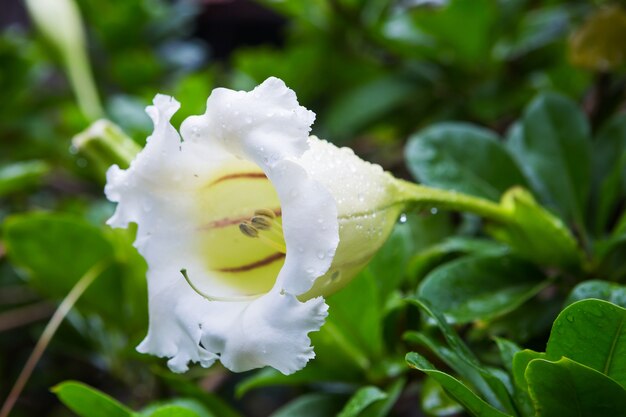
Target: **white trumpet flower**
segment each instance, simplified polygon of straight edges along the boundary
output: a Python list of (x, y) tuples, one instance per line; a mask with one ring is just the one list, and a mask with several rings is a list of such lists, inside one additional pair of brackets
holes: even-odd
[(172, 98), (158, 94), (147, 111), (154, 123), (154, 133), (126, 171), (114, 166), (107, 172), (106, 196), (118, 206), (108, 224), (124, 228), (131, 222), (138, 224), (135, 245), (148, 263), (150, 325), (146, 339), (137, 347), (139, 351), (169, 358), (168, 366), (175, 372), (187, 371), (189, 361), (209, 366), (217, 359), (234, 372), (270, 366), (288, 375), (302, 368), (315, 355), (307, 333), (320, 329), (328, 312), (323, 297), (341, 288), (363, 267), (384, 242), (402, 209), (400, 183), (378, 166), (360, 160), (350, 149), (341, 149), (308, 134), (315, 115), (299, 105), (295, 95), (280, 79), (270, 78), (249, 93), (216, 88), (208, 99), (206, 113), (185, 119), (178, 134), (169, 121), (180, 105)]

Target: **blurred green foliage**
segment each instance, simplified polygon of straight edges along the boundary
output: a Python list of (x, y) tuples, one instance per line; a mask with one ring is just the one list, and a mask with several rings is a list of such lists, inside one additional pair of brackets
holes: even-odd
[(360, 155), (403, 177), (492, 200), (508, 210), (516, 222), (510, 227), (469, 215), (429, 211), (409, 213), (374, 259), (348, 287), (327, 300), (332, 312), (321, 331), (311, 335), (318, 357), (300, 372), (287, 377), (269, 368), (236, 376), (216, 366), (208, 370), (195, 368), (185, 375), (170, 374), (161, 360), (133, 352), (148, 326), (144, 262), (131, 245), (132, 232), (109, 229), (104, 223), (114, 208), (102, 196), (102, 164), (75, 150), (70, 139), (93, 123), (79, 109), (57, 51), (31, 27), (15, 23), (0, 32), (0, 245), (0, 399), (8, 393), (42, 328), (42, 320), (92, 264), (106, 259), (110, 265), (79, 302), (53, 340), (14, 411), (14, 416), (47, 415), (113, 416), (339, 416), (480, 415), (492, 416), (624, 415), (624, 321), (626, 266), (626, 119), (623, 114), (626, 79), (622, 34), (626, 32), (624, 4), (612, 1), (453, 0), (438, 2), (398, 0), (263, 0), (258, 3), (285, 18), (283, 45), (240, 46), (225, 61), (212, 58), (210, 43), (197, 37), (197, 25), (212, 8), (211, 2), (136, 0), (120, 2), (77, 0), (86, 24), (90, 61), (106, 115), (141, 146), (153, 128), (143, 109), (157, 92), (174, 95), (183, 105), (173, 120), (176, 127), (188, 115), (201, 113), (210, 90), (218, 86), (249, 90), (269, 76), (279, 76), (317, 116), (314, 134), (351, 147)]

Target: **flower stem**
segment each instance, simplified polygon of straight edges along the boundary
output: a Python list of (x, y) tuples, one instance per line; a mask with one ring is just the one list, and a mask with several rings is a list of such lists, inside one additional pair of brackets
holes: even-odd
[(63, 300), (46, 326), (36, 345), (28, 359), (9, 394), (0, 410), (0, 417), (8, 417), (11, 411), (27, 382), (35, 367), (61, 323), (77, 301), (85, 291), (94, 281), (109, 265), (110, 261), (101, 261), (90, 268), (78, 281)]
[(503, 223), (507, 223), (513, 221), (512, 217), (508, 211), (500, 205), (491, 201), (478, 197), (468, 195), (459, 192), (433, 188), (416, 184), (402, 180), (397, 181), (405, 202), (418, 208), (429, 208), (446, 209), (469, 212), (491, 220)]
[(91, 122), (103, 117), (104, 113), (89, 63), (86, 51), (82, 47), (77, 47), (70, 51), (67, 51), (67, 55), (64, 60), (68, 77), (70, 81), (80, 109), (86, 118)]

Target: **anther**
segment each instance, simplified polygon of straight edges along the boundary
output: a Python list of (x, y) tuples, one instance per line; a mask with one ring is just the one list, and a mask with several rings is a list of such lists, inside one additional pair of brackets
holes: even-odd
[(249, 237), (258, 237), (258, 229), (248, 222), (243, 222), (239, 224), (239, 228), (241, 232), (245, 235)]
[(274, 219), (276, 217), (275, 212), (269, 209), (259, 209), (254, 212), (255, 216), (265, 217), (270, 219)]
[(259, 230), (268, 230), (272, 227), (274, 222), (269, 218), (265, 216), (256, 216), (252, 217), (251, 222), (252, 226)]

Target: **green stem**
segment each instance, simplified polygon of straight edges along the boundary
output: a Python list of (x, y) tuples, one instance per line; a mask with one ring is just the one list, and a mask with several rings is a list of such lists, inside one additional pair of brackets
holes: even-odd
[(469, 212), (491, 220), (503, 223), (508, 223), (514, 220), (511, 215), (505, 208), (498, 204), (488, 200), (454, 191), (433, 188), (416, 184), (402, 180), (398, 180), (398, 185), (404, 198), (405, 202), (418, 208), (432, 208), (461, 211)]
[(62, 322), (74, 305), (84, 292), (107, 267), (111, 263), (108, 261), (101, 261), (89, 269), (78, 281), (63, 300), (46, 326), (36, 345), (28, 359), (18, 378), (0, 410), (0, 417), (8, 417), (13, 407), (35, 367)]
[(68, 76), (69, 78), (80, 108), (83, 113), (88, 120), (93, 121), (103, 117), (104, 113), (91, 71), (86, 52), (83, 45), (78, 45), (69, 50), (64, 51), (65, 55), (64, 59)]

